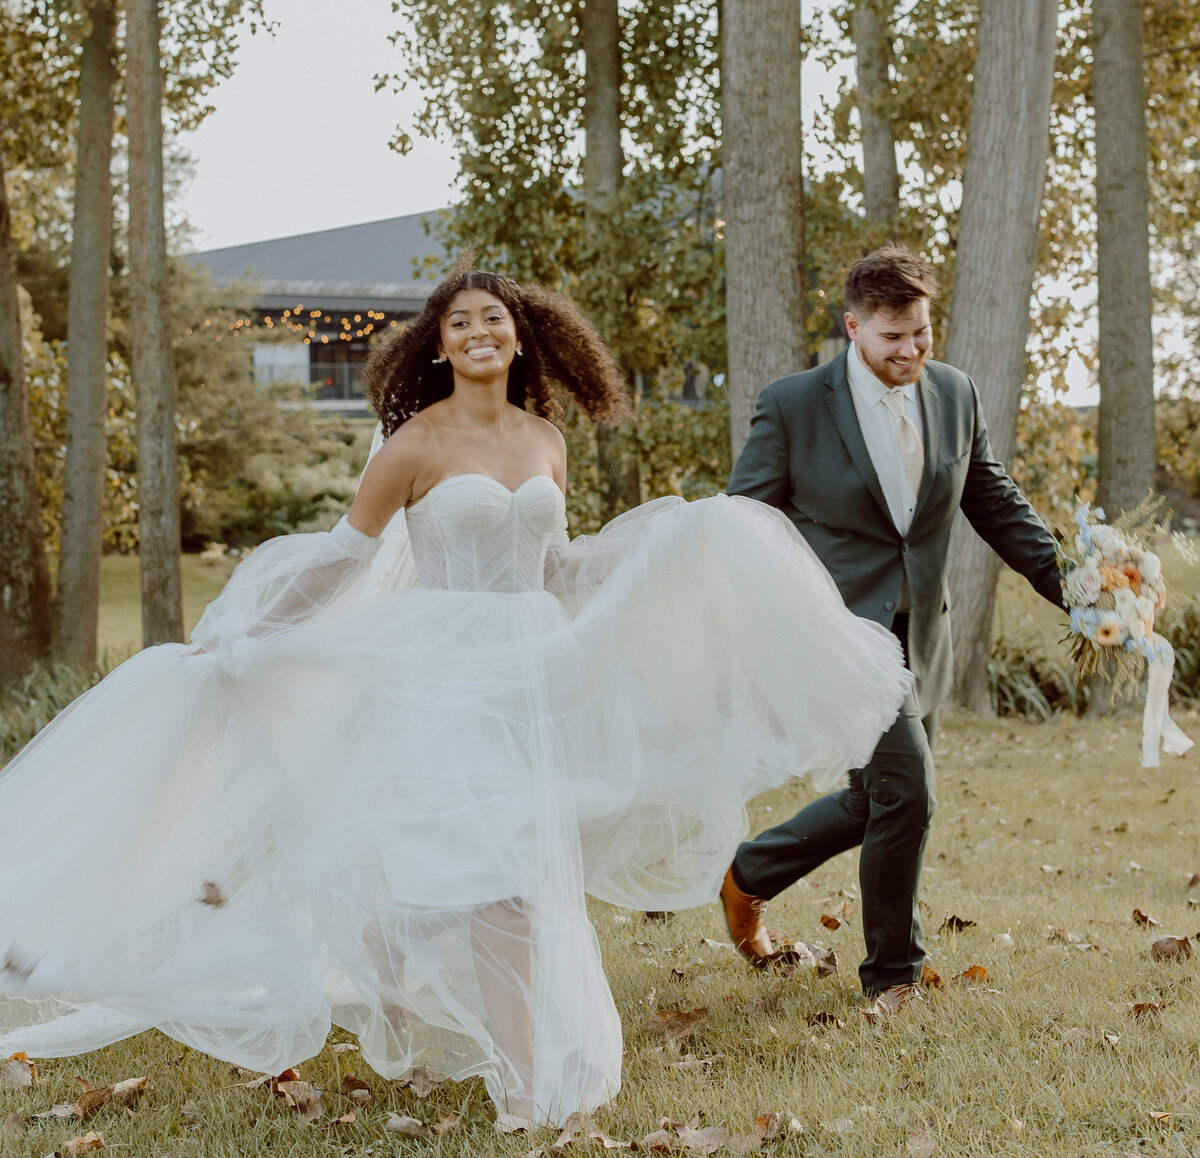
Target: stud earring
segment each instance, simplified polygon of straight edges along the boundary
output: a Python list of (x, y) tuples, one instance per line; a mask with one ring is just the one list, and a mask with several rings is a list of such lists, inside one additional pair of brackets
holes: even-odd
[(521, 344), (517, 343), (515, 350), (515, 354), (518, 356), (523, 356), (523, 349)]
[(440, 352), (438, 357), (432, 359), (432, 364), (437, 365), (446, 362), (447, 358), (444, 352)]

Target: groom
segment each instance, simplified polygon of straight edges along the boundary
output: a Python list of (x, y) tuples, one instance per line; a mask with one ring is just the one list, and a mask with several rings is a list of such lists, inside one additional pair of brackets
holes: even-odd
[(1053, 539), (991, 451), (976, 388), (968, 375), (946, 364), (927, 361), (932, 341), (929, 306), (941, 291), (929, 264), (904, 248), (888, 245), (853, 264), (845, 281), (844, 314), (851, 345), (830, 362), (772, 383), (760, 395), (748, 441), (735, 466), (728, 491), (774, 505), (787, 514), (827, 567), (850, 610), (891, 630), (899, 639), (914, 680), (913, 691), (866, 766), (850, 772), (847, 787), (815, 801), (789, 820), (740, 845), (722, 886), (721, 898), (734, 944), (756, 965), (765, 965), (775, 950), (761, 918), (764, 902), (838, 853), (860, 845), (861, 900), (867, 956), (860, 967), (862, 989), (888, 1014), (918, 997), (924, 954), (918, 894), (923, 853), (936, 798), (930, 745), (938, 708), (951, 683), (950, 616), (945, 574), (954, 512), (961, 510), (979, 535), (1048, 601), (1063, 605)]

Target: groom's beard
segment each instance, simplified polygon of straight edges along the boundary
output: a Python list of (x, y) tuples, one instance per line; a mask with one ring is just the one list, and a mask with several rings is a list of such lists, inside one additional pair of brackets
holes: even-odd
[(890, 359), (879, 359), (863, 348), (863, 343), (858, 343), (858, 355), (864, 366), (888, 387), (895, 387), (918, 381), (929, 355), (929, 350), (922, 351), (905, 366), (898, 365)]

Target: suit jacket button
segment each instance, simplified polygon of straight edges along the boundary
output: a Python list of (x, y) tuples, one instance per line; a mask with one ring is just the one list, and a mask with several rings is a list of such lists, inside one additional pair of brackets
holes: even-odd
[(895, 602), (891, 600), (887, 600), (884, 604), (884, 609), (889, 612), (894, 611), (896, 606)]

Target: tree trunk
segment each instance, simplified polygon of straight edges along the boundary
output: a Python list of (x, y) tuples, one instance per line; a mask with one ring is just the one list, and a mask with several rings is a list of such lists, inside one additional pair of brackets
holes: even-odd
[(735, 460), (746, 440), (758, 393), (772, 381), (804, 367), (807, 361), (806, 286), (802, 174), (801, 11), (795, 0), (725, 0), (723, 7), (723, 185), (730, 418), (732, 451)]
[(143, 645), (183, 639), (180, 569), (180, 519), (175, 437), (175, 387), (163, 203), (162, 76), (159, 52), (160, 27), (157, 0), (130, 0), (126, 7), (126, 33), (129, 158), (129, 227), (132, 372), (137, 394), (138, 426), (138, 486)]
[[(1049, 147), (1049, 120), (1054, 72), (1057, 5), (1055, 0), (983, 0), (978, 35), (978, 53), (946, 355), (947, 361), (971, 374), (978, 386), (995, 456), (1009, 463), (1015, 446), (1017, 417), (1025, 373), (1032, 284), (1036, 263), (1039, 218)], [(954, 700), (976, 711), (991, 710), (987, 671), (999, 561), (959, 516), (951, 536), (948, 579), (952, 598), (952, 627), (955, 650)]]
[(1093, 98), (1095, 118), (1099, 330), (1098, 353), (1100, 396), (1098, 434), (1098, 498), (1110, 519), (1141, 502), (1153, 485), (1155, 460), (1151, 281), (1149, 265), (1149, 191), (1145, 85), (1143, 69), (1142, 4), (1137, 0), (1093, 0)]
[(111, 170), (116, 70), (114, 51), (116, 13), (112, 0), (101, 0), (89, 8), (90, 31), (82, 46), (75, 192), (68, 308), (67, 434), (60, 559), (55, 608), (55, 650), (60, 657), (79, 668), (96, 667), (105, 477), (109, 277), (113, 210)]
[(893, 128), (890, 121), (878, 112), (879, 104), (890, 91), (890, 67), (892, 48), (889, 20), (892, 5), (881, 0), (857, 0), (852, 15), (852, 28), (856, 52), (856, 74), (863, 149), (863, 188), (865, 216), (873, 224), (887, 225), (896, 221), (899, 214), (899, 184)]
[[(595, 244), (614, 224), (610, 216), (622, 179), (624, 160), (621, 138), (622, 69), (618, 0), (581, 0), (582, 37), (585, 61), (584, 100), (585, 157), (584, 162), (584, 191), (587, 227)], [(629, 439), (618, 429), (601, 426), (596, 430), (601, 519), (605, 522), (641, 502), (640, 466)], [(607, 284), (607, 293), (620, 293), (618, 278), (611, 270), (596, 269), (594, 274)]]
[(25, 377), (17, 274), (3, 161), (0, 155), (0, 686), (22, 676), (33, 662), (47, 654), (50, 641), (50, 584), (43, 543), (39, 503), (35, 486), (33, 440)]

